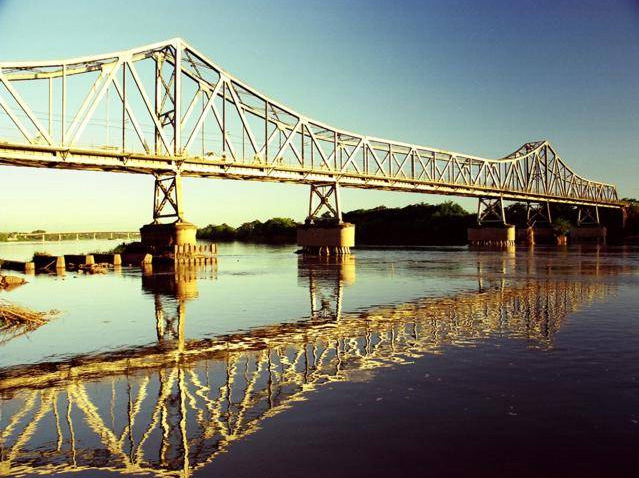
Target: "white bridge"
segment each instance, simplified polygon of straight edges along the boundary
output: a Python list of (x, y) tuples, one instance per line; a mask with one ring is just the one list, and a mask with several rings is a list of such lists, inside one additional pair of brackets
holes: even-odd
[(622, 207), (615, 186), (583, 178), (571, 169), (548, 141), (531, 141), (501, 159), (491, 159), (373, 137), (338, 129), (303, 115), (261, 93), (236, 78), (179, 38), (128, 50), (72, 59), (0, 63), (0, 164), (19, 166), (153, 174), (157, 179), (154, 218), (182, 218), (180, 177), (184, 176), (301, 183), (312, 185), (322, 204), (337, 203), (328, 210), (340, 221), (337, 186), (429, 193), (539, 203), (555, 202), (594, 207)]

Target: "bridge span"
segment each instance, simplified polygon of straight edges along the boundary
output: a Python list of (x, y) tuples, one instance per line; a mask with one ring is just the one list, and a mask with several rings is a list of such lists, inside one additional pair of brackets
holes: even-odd
[[(505, 226), (504, 200), (524, 201), (533, 207), (559, 203), (576, 205), (591, 222), (598, 223), (598, 207), (623, 208), (614, 185), (586, 179), (571, 169), (547, 140), (528, 142), (502, 159), (492, 159), (373, 137), (342, 130), (312, 119), (272, 99), (239, 80), (179, 38), (128, 50), (65, 60), (14, 62), (0, 62), (0, 164), (19, 166), (151, 174), (155, 177), (154, 224), (164, 219), (184, 223), (181, 180), (182, 176), (300, 183), (311, 186), (308, 225), (324, 227), (324, 232), (304, 230), (301, 237), (310, 247), (344, 245), (334, 250), (343, 253), (354, 240), (354, 232), (342, 224), (339, 186), (475, 197), (479, 198), (479, 220), (491, 218)], [(338, 226), (337, 233), (319, 220), (323, 212), (328, 212), (333, 226)], [(192, 241), (190, 233), (174, 235), (173, 240)]]
[(139, 237), (139, 231), (65, 231), (61, 232), (41, 231), (36, 231), (32, 232), (13, 232), (8, 234), (7, 241), (40, 241), (44, 242), (51, 241), (75, 240), (86, 239), (107, 239), (111, 240), (118, 239), (128, 239)]

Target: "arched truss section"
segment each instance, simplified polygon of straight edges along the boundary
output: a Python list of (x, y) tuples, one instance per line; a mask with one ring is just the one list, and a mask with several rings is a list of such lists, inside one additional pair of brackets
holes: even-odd
[(179, 38), (117, 53), (59, 61), (0, 63), (0, 164), (161, 174), (178, 173), (187, 176), (217, 177), (309, 183), (337, 182), (346, 187), (372, 188), (455, 195), (620, 206), (615, 186), (582, 178), (566, 165), (547, 141), (527, 143), (503, 159), (494, 160), (362, 135), (334, 128), (304, 116), (258, 92), (232, 76)]

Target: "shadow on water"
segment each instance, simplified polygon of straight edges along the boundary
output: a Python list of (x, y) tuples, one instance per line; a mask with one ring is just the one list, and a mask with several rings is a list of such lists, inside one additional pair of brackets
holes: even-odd
[[(142, 289), (154, 296), (157, 343), (125, 350), (80, 356), (62, 362), (10, 367), (0, 370), (0, 475), (13, 476), (62, 472), (116, 471), (130, 475), (187, 476), (206, 465), (232, 443), (254, 432), (265, 418), (288, 409), (312, 389), (329, 382), (367, 379), (382, 367), (409, 362), (417, 356), (443, 353), (445, 344), (466, 347), (495, 336), (528, 341), (530, 347), (549, 348), (567, 315), (616, 291), (615, 280), (595, 280), (602, 270), (597, 260), (576, 264), (539, 262), (507, 252), (498, 256), (477, 253), (477, 289), (449, 296), (378, 306), (356, 313), (342, 312), (343, 295), (356, 280), (356, 257), (298, 258), (297, 283), (309, 288), (309, 318), (295, 323), (257, 327), (243, 333), (198, 340), (185, 338), (188, 302), (198, 296), (198, 280), (215, 280), (216, 269), (180, 268), (173, 270), (146, 272), (142, 274)], [(554, 275), (552, 267), (569, 268), (580, 280)], [(512, 277), (529, 274), (535, 268), (534, 278), (511, 281)]]

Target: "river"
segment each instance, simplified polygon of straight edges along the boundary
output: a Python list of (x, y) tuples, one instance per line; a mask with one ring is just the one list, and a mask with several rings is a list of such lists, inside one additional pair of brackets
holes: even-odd
[[(221, 476), (225, 477), (334, 476), (630, 476), (639, 460), (639, 248), (590, 247), (514, 249), (502, 251), (472, 251), (464, 247), (411, 250), (359, 250), (347, 258), (305, 258), (294, 254), (295, 246), (220, 244), (216, 265), (167, 271), (120, 268), (101, 275), (64, 274), (30, 276), (26, 285), (0, 294), (0, 298), (40, 311), (59, 310), (48, 323), (28, 333), (0, 335), (0, 476)], [(52, 244), (0, 244), (1, 258), (25, 259), (38, 249), (57, 254), (111, 249), (118, 241), (72, 241)]]

